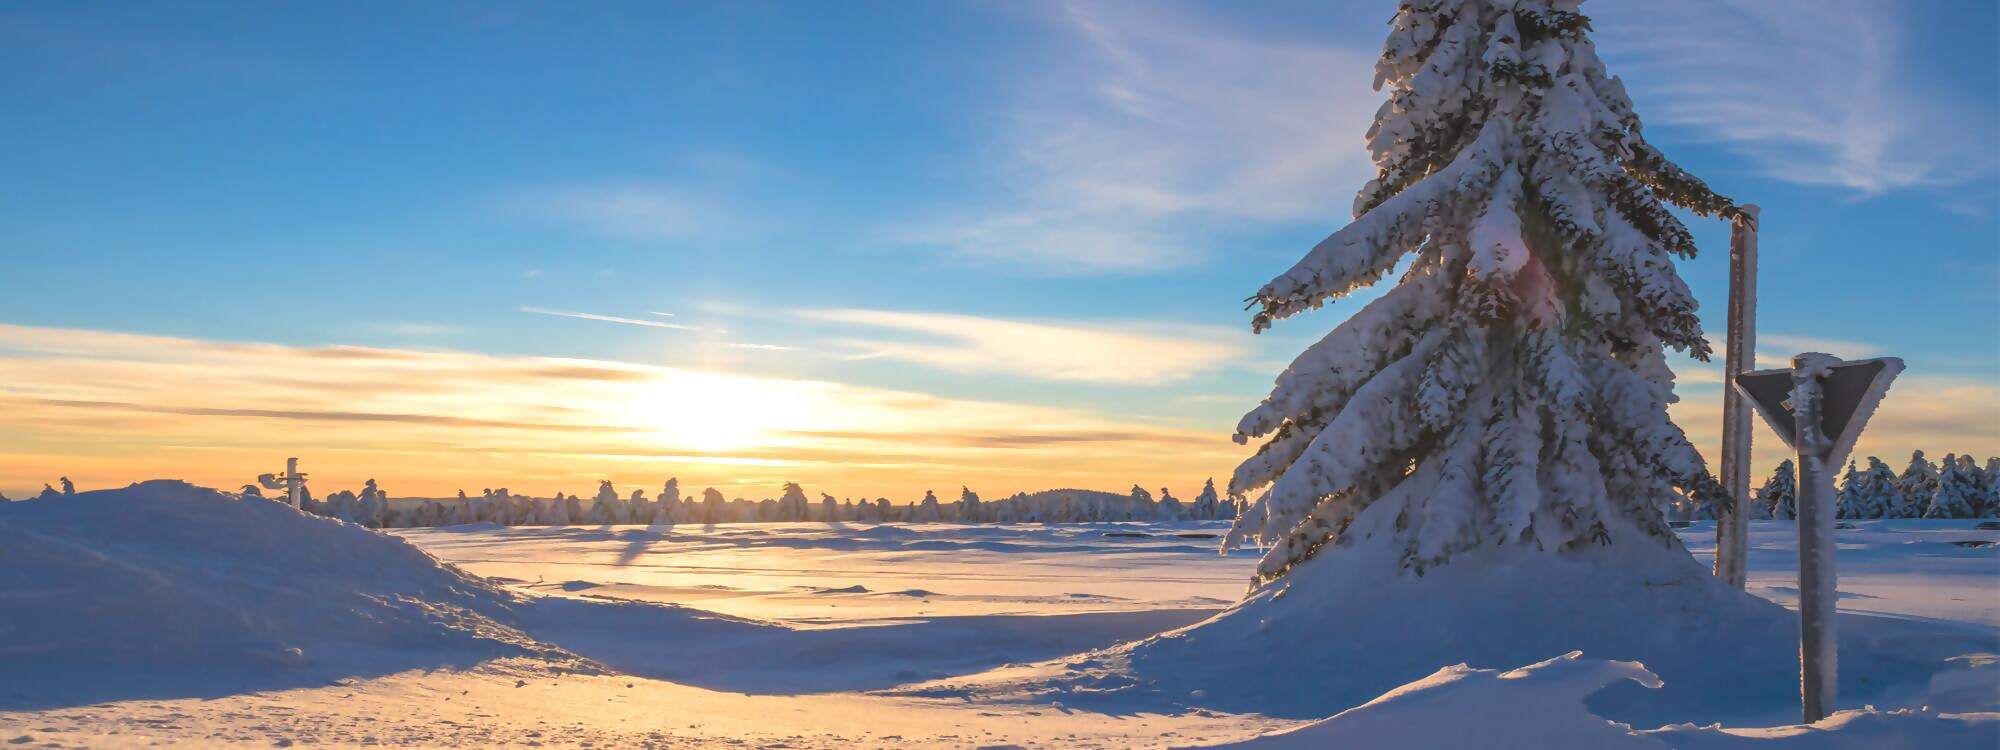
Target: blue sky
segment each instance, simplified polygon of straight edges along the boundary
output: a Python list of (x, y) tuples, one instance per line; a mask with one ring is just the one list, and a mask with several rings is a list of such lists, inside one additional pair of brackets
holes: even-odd
[[(1091, 413), (1110, 421), (1225, 434), (1291, 356), (1352, 309), (1341, 305), (1251, 337), (1240, 301), (1345, 220), (1353, 192), (1370, 173), (1360, 139), (1381, 97), (1368, 87), (1391, 1), (1323, 3), (661, 3), (9, 4), (0, 20), (0, 256), (7, 260), (0, 323), (196, 340), (577, 358), (818, 381)], [(2000, 402), (2000, 228), (1996, 228), (1996, 7), (1990, 2), (1879, 3), (1860, 0), (1591, 0), (1600, 51), (1632, 90), (1653, 142), (1727, 194), (1764, 206), (1761, 326), (1771, 353), (1902, 354), (1916, 379), (1970, 400), (1881, 448), (1997, 452)], [(1720, 337), (1727, 229), (1696, 221), (1707, 255), (1681, 267)], [(1716, 387), (1695, 374), (1682, 387), (1691, 402), (1711, 401)]]

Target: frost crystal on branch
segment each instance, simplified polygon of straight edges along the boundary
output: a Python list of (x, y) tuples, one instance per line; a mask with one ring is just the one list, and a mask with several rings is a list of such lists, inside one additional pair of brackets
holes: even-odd
[(1254, 332), (1375, 283), (1407, 262), (1398, 284), (1302, 353), (1280, 377), (1270, 396), (1238, 424), (1237, 441), (1266, 440), (1236, 471), (1228, 491), (1260, 498), (1240, 518), (1226, 545), (1252, 538), (1274, 545), (1258, 572), (1265, 580), (1282, 574), (1321, 546), (1373, 539), (1396, 546), (1406, 565), (1420, 572), (1476, 545), (1517, 544), (1553, 551), (1633, 539), (1676, 545), (1661, 510), (1682, 492), (1705, 506), (1730, 502), (1665, 408), (1674, 398), (1665, 349), (1709, 357), (1693, 298), (1672, 262), (1695, 254), (1692, 236), (1667, 205), (1742, 222), (1740, 210), (1649, 145), (1622, 84), (1598, 60), (1577, 0), (1407, 0), (1400, 5), (1378, 66), (1376, 84), (1389, 94), (1366, 138), (1379, 172), (1356, 196), (1354, 221), (1327, 238), (1250, 299)]

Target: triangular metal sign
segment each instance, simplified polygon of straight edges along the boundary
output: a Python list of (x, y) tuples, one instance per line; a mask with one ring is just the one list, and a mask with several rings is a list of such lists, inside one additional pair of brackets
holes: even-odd
[[(1820, 428), (1826, 437), (1830, 450), (1824, 459), (1838, 461), (1848, 453), (1893, 380), (1904, 368), (1900, 358), (1885, 357), (1833, 363), (1828, 368), (1829, 372), (1821, 381)], [(1794, 371), (1789, 369), (1746, 372), (1737, 376), (1735, 387), (1755, 406), (1758, 413), (1786, 444), (1796, 450), (1797, 427), (1789, 400), (1792, 394)]]

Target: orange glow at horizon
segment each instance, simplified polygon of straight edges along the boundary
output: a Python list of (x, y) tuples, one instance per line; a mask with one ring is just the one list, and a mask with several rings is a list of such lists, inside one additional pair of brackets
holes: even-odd
[(988, 497), (1070, 485), (1121, 492), (1135, 482), (1192, 496), (1211, 475), (1221, 481), (1244, 453), (1220, 428), (1172, 427), (1053, 407), (957, 399), (823, 381), (760, 377), (603, 361), (352, 347), (310, 348), (0, 325), (0, 457), (0, 488), (16, 498), (66, 474), (85, 490), (155, 478), (177, 478), (231, 490), (299, 455), (316, 494), (354, 488), (373, 477), (396, 496), (442, 496), (504, 486), (519, 494), (590, 493), (600, 478), (653, 495), (668, 477), (678, 477), (685, 494), (713, 485), (731, 497), (768, 498), (787, 480), (842, 497), (887, 497), (900, 504), (931, 490), (950, 498), (962, 483)]

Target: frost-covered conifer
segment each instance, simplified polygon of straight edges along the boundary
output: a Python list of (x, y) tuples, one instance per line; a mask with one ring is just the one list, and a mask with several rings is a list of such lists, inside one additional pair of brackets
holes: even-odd
[(978, 495), (967, 487), (962, 485), (959, 506), (960, 519), (965, 523), (980, 523), (982, 519), (981, 501)]
[(1913, 517), (1926, 517), (1938, 480), (1938, 468), (1930, 463), (1921, 450), (1914, 451), (1910, 462), (1897, 481), (1906, 503), (1915, 511)]
[(1868, 467), (1862, 475), (1864, 497), (1862, 503), (1869, 514), (1865, 518), (1905, 518), (1912, 517), (1900, 489), (1896, 472), (1877, 457), (1869, 456)]
[(641, 524), (649, 523), (654, 513), (653, 504), (646, 497), (643, 489), (634, 489), (627, 500), (626, 515), (626, 522)]
[(1966, 472), (1962, 464), (1949, 455), (1942, 464), (1925, 518), (1958, 519), (1977, 517), (1980, 503), (1980, 489), (1976, 478)]
[(934, 523), (942, 520), (942, 511), (934, 492), (927, 490), (925, 495), (908, 520), (918, 522), (929, 522)]
[(830, 523), (842, 521), (839, 503), (831, 494), (823, 493), (817, 520)]
[(1769, 507), (1762, 502), (1754, 500), (1748, 503), (1749, 520), (1772, 520), (1772, 518)]
[(1983, 491), (1980, 518), (2000, 518), (2000, 457), (1990, 457), (1981, 472)]
[(1787, 459), (1780, 464), (1769, 479), (1756, 491), (1755, 502), (1765, 507), (1770, 518), (1777, 520), (1794, 520), (1796, 516), (1797, 490), (1795, 467), (1792, 460)]
[(613, 484), (610, 480), (600, 480), (600, 484), (589, 511), (588, 523), (603, 525), (624, 523), (622, 504)]
[(1692, 235), (1667, 205), (1738, 220), (1742, 212), (1648, 143), (1622, 84), (1598, 59), (1576, 0), (1404, 0), (1377, 65), (1377, 84), (1390, 92), (1366, 138), (1379, 172), (1357, 195), (1353, 220), (1252, 296), (1254, 331), (1372, 285), (1409, 260), (1394, 288), (1361, 309), (1293, 361), (1264, 402), (1239, 422), (1237, 440), (1267, 439), (1230, 480), (1231, 494), (1263, 491), (1227, 540), (1231, 546), (1253, 535), (1275, 544), (1258, 571), (1265, 578), (1279, 575), (1323, 545), (1376, 537), (1418, 570), (1480, 545), (1517, 545), (1550, 552), (1613, 543), (1679, 544), (1661, 514), (1679, 489), (1712, 504), (1728, 500), (1666, 408), (1674, 398), (1665, 349), (1709, 356), (1693, 297), (1672, 263), (1696, 253)]
[(1209, 478), (1206, 482), (1202, 491), (1195, 500), (1191, 509), (1191, 516), (1198, 520), (1212, 520), (1220, 518), (1220, 503), (1213, 479)]
[(1153, 520), (1157, 514), (1156, 504), (1151, 493), (1136, 483), (1130, 491), (1130, 503), (1120, 520)]
[(381, 528), (387, 511), (387, 494), (378, 487), (376, 481), (372, 478), (365, 481), (364, 488), (353, 508), (353, 516), (347, 520), (372, 528)]
[(652, 523), (663, 524), (684, 523), (690, 521), (690, 504), (683, 502), (680, 492), (677, 478), (670, 478), (664, 484), (656, 502)]
[(1877, 510), (1868, 506), (1871, 499), (1866, 492), (1863, 476), (1854, 460), (1851, 459), (1842, 475), (1836, 497), (1836, 518), (1847, 519), (1859, 519), (1876, 518), (1880, 515), (1869, 515)]
[(771, 520), (792, 521), (800, 521), (809, 520), (808, 500), (801, 486), (795, 482), (786, 482), (783, 487), (783, 494), (779, 501), (779, 517)]

